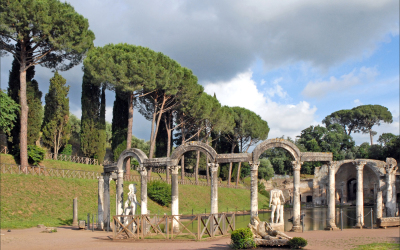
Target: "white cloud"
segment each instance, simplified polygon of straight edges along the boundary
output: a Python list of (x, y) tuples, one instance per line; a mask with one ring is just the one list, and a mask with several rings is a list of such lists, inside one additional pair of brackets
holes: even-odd
[(300, 134), (301, 130), (311, 125), (317, 124), (314, 117), (317, 107), (311, 107), (309, 103), (302, 101), (293, 105), (281, 104), (273, 101), (268, 97), (264, 96), (257, 88), (256, 84), (252, 78), (252, 71), (247, 71), (247, 72), (239, 74), (228, 82), (222, 82), (208, 83), (205, 87), (205, 92), (212, 94), (216, 93), (218, 99), (222, 105), (235, 106), (240, 106), (251, 110), (261, 116), (265, 120), (267, 121), (270, 128), (270, 132), (268, 138), (272, 138), (281, 137), (282, 135), (289, 136), (293, 138)]
[(320, 80), (309, 82), (301, 93), (306, 97), (321, 98), (333, 92), (340, 92), (345, 91), (354, 86), (362, 83), (369, 82), (375, 78), (378, 73), (375, 68), (369, 68), (363, 67), (358, 70), (354, 69), (353, 71), (338, 78), (331, 76), (327, 81)]
[(355, 106), (359, 106), (363, 104), (362, 103), (359, 99), (357, 99), (353, 101)]
[(288, 96), (287, 92), (283, 90), (283, 89), (279, 84), (283, 79), (283, 77), (281, 77), (276, 79), (272, 82), (273, 84), (272, 88), (269, 88), (267, 91), (267, 95), (272, 98), (273, 97), (276, 95), (281, 98), (286, 98)]

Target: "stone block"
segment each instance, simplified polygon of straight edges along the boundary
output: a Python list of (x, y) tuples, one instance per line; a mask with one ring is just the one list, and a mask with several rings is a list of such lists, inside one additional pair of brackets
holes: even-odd
[(400, 226), (400, 217), (384, 217), (382, 218), (378, 218), (377, 221), (377, 226), (380, 227), (384, 228), (392, 226)]
[(84, 220), (79, 220), (79, 221), (78, 225), (79, 229), (85, 229), (86, 227), (86, 221)]

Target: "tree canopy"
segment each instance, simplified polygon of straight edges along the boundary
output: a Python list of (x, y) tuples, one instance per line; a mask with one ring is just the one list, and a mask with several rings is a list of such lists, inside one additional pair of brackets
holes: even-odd
[(0, 89), (0, 130), (1, 132), (10, 136), (10, 133), (14, 125), (17, 118), (19, 109), (19, 105), (12, 99)]

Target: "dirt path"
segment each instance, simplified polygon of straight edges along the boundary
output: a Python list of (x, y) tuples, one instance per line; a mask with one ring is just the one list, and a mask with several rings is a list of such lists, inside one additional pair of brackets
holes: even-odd
[[(7, 231), (1, 230), (1, 250), (22, 249), (78, 249), (170, 249), (230, 249), (229, 245), (230, 237), (220, 238), (213, 240), (197, 242), (193, 241), (171, 241), (157, 240), (135, 241), (121, 241), (115, 242), (109, 239), (113, 233), (101, 232), (95, 232), (71, 229), (71, 227), (60, 227), (56, 233), (41, 233), (44, 229), (35, 228)], [(342, 231), (310, 231), (303, 233), (286, 233), (290, 236), (295, 237), (295, 236), (307, 239), (309, 245), (304, 249), (318, 249), (329, 250), (350, 249), (357, 245), (378, 242), (395, 242), (400, 243), (400, 228), (390, 228), (386, 229), (349, 229)]]

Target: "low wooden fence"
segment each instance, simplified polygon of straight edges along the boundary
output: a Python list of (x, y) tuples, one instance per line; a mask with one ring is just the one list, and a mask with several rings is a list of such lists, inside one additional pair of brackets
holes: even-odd
[(235, 213), (221, 213), (217, 214), (182, 215), (165, 215), (161, 216), (155, 215), (121, 215), (113, 216), (113, 240), (124, 239), (142, 240), (145, 239), (155, 239), (172, 240), (176, 239), (181, 240), (199, 240), (207, 238), (213, 238), (226, 235), (235, 230)]
[(20, 165), (1, 163), (0, 166), (2, 174), (21, 174), (30, 175), (45, 176), (65, 178), (69, 178), (90, 179), (97, 179), (101, 174), (98, 172), (80, 170), (60, 169), (54, 169), (42, 167), (34, 167), (30, 166), (25, 169), (26, 170), (22, 169)]
[(50, 153), (46, 153), (45, 158), (45, 159), (58, 160), (63, 161), (67, 161), (77, 163), (92, 165), (99, 165), (98, 162), (98, 160), (96, 159), (85, 157), (76, 156), (59, 154)]

